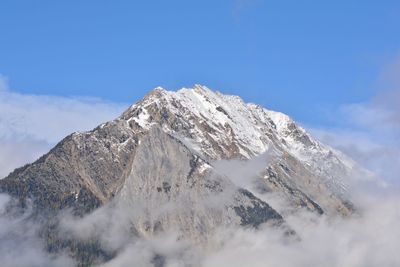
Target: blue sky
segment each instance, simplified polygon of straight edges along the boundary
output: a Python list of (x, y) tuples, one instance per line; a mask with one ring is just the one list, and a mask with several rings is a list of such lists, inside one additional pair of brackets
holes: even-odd
[(8, 78), (12, 90), (21, 93), (66, 96), (93, 96), (114, 102), (133, 103), (152, 88), (159, 85), (170, 90), (199, 83), (224, 92), (241, 95), (245, 100), (255, 102), (276, 110), (282, 111), (305, 123), (326, 123), (323, 110), (347, 103), (364, 102), (374, 95), (382, 67), (392, 61), (399, 51), (400, 43), (400, 1), (287, 1), (241, 0), (211, 1), (66, 1), (0, 0), (0, 73)]

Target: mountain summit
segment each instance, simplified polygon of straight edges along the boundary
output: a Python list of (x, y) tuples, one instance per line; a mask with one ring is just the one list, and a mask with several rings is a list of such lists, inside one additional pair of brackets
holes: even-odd
[[(227, 95), (212, 91), (204, 86), (195, 84), (194, 88), (184, 88), (172, 93), (159, 87), (149, 93), (140, 101), (128, 108), (121, 116), (90, 131), (68, 135), (48, 153), (33, 163), (17, 169), (0, 181), (0, 191), (11, 195), (20, 208), (31, 206), (35, 220), (44, 221), (41, 232), (50, 251), (69, 250), (81, 264), (106, 261), (118, 254), (118, 248), (105, 248), (98, 239), (94, 248), (85, 241), (64, 238), (59, 235), (59, 212), (65, 210), (72, 211), (73, 215), (81, 218), (105, 209), (111, 210), (111, 216), (123, 216), (127, 230), (124, 234), (133, 238), (150, 236), (173, 229), (183, 238), (202, 244), (207, 242), (216, 228), (232, 225), (247, 227), (258, 227), (263, 223), (289, 229), (284, 220), (285, 213), (305, 209), (318, 214), (349, 216), (353, 208), (347, 198), (346, 179), (350, 174), (354, 164), (342, 154), (312, 138), (305, 130), (284, 114), (268, 110), (258, 105), (244, 102), (240, 97)], [(229, 176), (229, 170), (221, 169), (219, 162), (227, 162), (231, 169), (240, 169), (242, 165), (256, 160), (261, 167), (254, 168), (252, 177), (241, 177), (253, 181), (250, 187), (237, 183)], [(288, 205), (288, 209), (280, 210), (261, 198), (266, 193), (276, 194)], [(79, 250), (88, 251), (83, 257)]]

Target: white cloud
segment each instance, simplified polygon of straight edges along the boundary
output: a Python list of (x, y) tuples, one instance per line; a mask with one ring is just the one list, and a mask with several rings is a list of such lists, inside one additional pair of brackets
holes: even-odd
[(32, 161), (42, 154), (67, 135), (73, 132), (78, 131), (90, 130), (101, 123), (116, 118), (123, 111), (126, 105), (111, 103), (95, 98), (79, 98), (23, 94), (14, 92), (8, 88), (7, 80), (4, 76), (0, 76), (0, 143), (3, 147), (0, 151), (0, 177), (4, 176), (15, 168)]
[(2, 91), (0, 95), (0, 137), (21, 136), (32, 138), (38, 140), (43, 140), (52, 143), (56, 142), (67, 135), (75, 131), (88, 130), (96, 126), (102, 122), (113, 119), (122, 112), (124, 106), (108, 103), (97, 99), (71, 98), (51, 96), (44, 96), (20, 94), (9, 91)]
[(275, 160), (277, 152), (272, 149), (268, 149), (267, 151), (249, 161), (237, 160), (220, 160), (213, 163), (213, 166), (218, 173), (223, 175), (229, 177), (231, 181), (239, 187), (245, 188), (249, 190), (254, 187), (259, 175), (271, 161)]
[(4, 214), (9, 201), (9, 197), (3, 194), (0, 194), (0, 252), (1, 266), (30, 267), (37, 267), (50, 266), (63, 267), (74, 266), (74, 261), (66, 255), (62, 254), (55, 254), (51, 255), (44, 250), (44, 245), (42, 240), (37, 238), (38, 226), (32, 221), (28, 224), (26, 224), (26, 219), (31, 213), (28, 211), (20, 217), (7, 216)]
[(345, 152), (363, 166), (372, 171), (382, 179), (393, 184), (400, 185), (400, 78), (400, 57), (397, 60), (382, 72), (378, 85), (382, 89), (377, 91), (377, 95), (369, 101), (364, 103), (350, 104), (344, 105), (337, 110), (332, 112), (336, 118), (338, 126), (334, 128), (325, 128), (311, 127), (313, 133), (319, 137), (322, 141), (335, 147)]
[(20, 167), (38, 158), (42, 155), (46, 153), (50, 148), (51, 150), (52, 145), (44, 141), (40, 141), (32, 139), (26, 138), (0, 138), (0, 179), (4, 177), (15, 168)]
[(386, 134), (383, 132), (377, 132), (374, 130), (365, 130), (342, 128), (315, 128), (310, 131), (323, 142), (342, 151), (353, 159), (364, 168), (371, 171), (379, 178), (388, 183), (400, 185), (400, 148), (397, 140), (394, 134)]
[(394, 194), (389, 195), (369, 197), (363, 200), (363, 213), (360, 217), (347, 219), (339, 218), (332, 220), (322, 217), (315, 217), (304, 214), (302, 218), (298, 215), (286, 218), (300, 237), (301, 241), (289, 241), (276, 231), (267, 228), (260, 230), (232, 229), (232, 231), (223, 231), (219, 233), (224, 244), (221, 249), (211, 253), (205, 260), (204, 266), (228, 266), (232, 267), (239, 266), (266, 266), (297, 267), (316, 266), (337, 267), (400, 266), (400, 256), (397, 252), (400, 242), (397, 238), (400, 234), (400, 230), (397, 226), (400, 216), (398, 212), (400, 208), (400, 197)]

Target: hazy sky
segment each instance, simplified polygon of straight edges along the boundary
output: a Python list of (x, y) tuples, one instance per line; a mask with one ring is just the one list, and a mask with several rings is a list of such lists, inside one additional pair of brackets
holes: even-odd
[(326, 123), (323, 110), (346, 103), (363, 102), (373, 95), (382, 66), (388, 64), (398, 55), (400, 42), (400, 1), (353, 1), (349, 0), (333, 1), (269, 1), (265, 0), (187, 1), (100, 1), (0, 0), (0, 73), (8, 78), (11, 88), (17, 93), (68, 96), (89, 96), (120, 103), (131, 103), (143, 96), (145, 92), (158, 85), (172, 89), (199, 83), (227, 93), (239, 94), (246, 99), (286, 113), (305, 123)]

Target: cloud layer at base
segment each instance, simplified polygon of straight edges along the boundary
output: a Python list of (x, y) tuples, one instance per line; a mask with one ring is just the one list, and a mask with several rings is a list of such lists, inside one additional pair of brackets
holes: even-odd
[[(156, 261), (162, 262), (165, 267), (191, 266), (218, 267), (260, 266), (265, 267), (280, 266), (284, 267), (299, 266), (353, 267), (400, 266), (400, 256), (397, 250), (400, 245), (398, 222), (400, 218), (400, 191), (381, 188), (373, 193), (358, 192), (357, 199), (358, 214), (350, 218), (330, 218), (301, 211), (285, 218), (300, 239), (288, 239), (283, 230), (266, 226), (258, 229), (247, 229), (239, 228), (217, 229), (214, 235), (212, 245), (204, 250), (183, 240), (176, 231), (164, 232), (155, 236), (127, 239), (130, 224), (124, 224), (124, 214), (130, 214), (130, 210), (119, 210), (117, 216), (114, 209), (101, 209), (81, 219), (63, 215), (64, 226), (80, 235), (83, 231), (88, 234), (79, 236), (83, 240), (94, 236), (101, 239), (105, 248), (118, 248), (118, 255), (110, 261), (99, 266), (105, 267), (154, 266)], [(37, 238), (36, 226), (29, 223), (29, 232), (23, 223), (23, 219), (8, 219), (1, 216), (0, 238), (1, 242), (0, 257), (7, 263), (16, 263), (20, 266), (70, 266), (74, 261), (65, 254), (57, 255), (47, 254), (43, 248), (43, 242)], [(15, 254), (15, 248), (24, 253), (20, 255)], [(273, 194), (264, 198), (274, 198)], [(3, 196), (0, 203), (5, 203)]]

